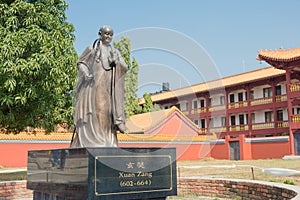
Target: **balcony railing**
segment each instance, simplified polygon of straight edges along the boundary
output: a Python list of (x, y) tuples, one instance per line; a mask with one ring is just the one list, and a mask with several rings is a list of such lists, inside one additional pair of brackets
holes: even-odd
[(276, 96), (276, 102), (280, 102), (287, 101), (287, 95), (278, 95), (280, 96)]
[(298, 115), (293, 115), (292, 118), (292, 122), (300, 122), (300, 114), (296, 114)]
[(264, 129), (274, 128), (274, 122), (267, 122), (263, 123), (256, 123), (252, 125), (252, 128), (253, 130)]
[(291, 84), (290, 85), (290, 91), (293, 92), (300, 91), (300, 82), (295, 83)]
[[(273, 122), (261, 122), (263, 123), (258, 123), (252, 124), (252, 130), (256, 130), (267, 129), (275, 128), (275, 123)], [(205, 134), (208, 132), (212, 133), (216, 133), (227, 132), (227, 126), (224, 126), (220, 127), (210, 127), (209, 131), (207, 128), (200, 128), (201, 130), (201, 134)], [(228, 130), (229, 132), (240, 131), (248, 131), (249, 129), (249, 125), (247, 124), (243, 124), (245, 125), (236, 125), (228, 126)], [(280, 128), (285, 128), (289, 127), (289, 125), (288, 121), (281, 121), (277, 122), (277, 127)], [(300, 115), (296, 115), (298, 116), (295, 116), (295, 123), (297, 119), (298, 121), (296, 122), (300, 122)]]
[(185, 110), (180, 112), (184, 113), (182, 114), (188, 115), (191, 113), (187, 110)]
[(195, 114), (202, 113), (206, 112), (206, 108), (204, 107), (200, 107), (202, 108), (196, 108), (192, 110), (191, 109), (191, 114)]
[[(273, 103), (273, 98), (271, 97), (268, 97), (264, 98), (252, 99), (250, 102), (250, 106), (260, 105), (265, 104)], [(242, 101), (238, 102), (233, 102), (228, 104), (228, 109), (240, 108), (249, 106), (248, 103), (248, 101)], [(189, 114), (189, 111), (182, 111), (183, 113), (187, 115), (190, 114), (195, 114), (204, 113), (207, 111), (206, 107), (203, 107), (199, 108), (193, 108)], [(208, 111), (210, 112), (222, 110), (225, 110), (226, 106), (227, 105), (216, 105), (208, 107)], [(276, 102), (280, 102), (287, 101), (287, 96), (285, 93), (284, 95), (280, 95), (276, 96)]]
[(213, 106), (209, 107), (209, 112), (217, 111), (221, 110), (225, 110), (226, 106), (224, 105), (215, 105), (217, 106)]
[(277, 123), (277, 127), (280, 128), (284, 128), (289, 127), (289, 122), (287, 121), (278, 121)]
[(212, 127), (210, 128), (210, 132), (216, 133), (225, 132), (226, 132), (226, 127), (224, 126), (222, 127)]
[(248, 106), (248, 102), (246, 101), (242, 101), (238, 102), (235, 102), (229, 103), (228, 108), (230, 109), (234, 108), (247, 107)]
[(263, 98), (255, 99), (251, 100), (250, 104), (251, 106), (256, 105), (260, 105), (265, 104), (272, 103), (273, 100), (272, 97), (265, 97), (267, 98)]
[(207, 132), (207, 128), (200, 128), (201, 132), (201, 134), (206, 134)]
[(249, 130), (249, 126), (247, 125), (233, 125), (235, 126), (230, 126), (229, 129), (229, 131), (242, 131)]

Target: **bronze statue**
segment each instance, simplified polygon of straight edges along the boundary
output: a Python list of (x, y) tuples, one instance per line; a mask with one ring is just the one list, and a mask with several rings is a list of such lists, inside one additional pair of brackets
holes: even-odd
[(124, 98), (124, 80), (125, 74), (128, 68), (119, 51), (110, 45), (113, 35), (112, 27), (104, 26), (99, 29), (99, 38), (94, 42), (93, 46), (87, 47), (80, 57), (77, 63), (78, 69), (78, 82), (76, 88), (76, 103), (74, 117), (75, 130), (71, 144), (71, 147), (115, 147), (118, 145), (117, 136), (117, 131), (124, 133), (125, 129)]

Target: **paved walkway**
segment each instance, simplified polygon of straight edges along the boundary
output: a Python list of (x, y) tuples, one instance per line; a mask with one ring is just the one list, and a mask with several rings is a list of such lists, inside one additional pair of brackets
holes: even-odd
[(1, 169), (0, 167), (0, 174), (3, 173), (11, 173), (20, 172), (27, 171), (27, 168), (22, 168), (8, 169)]

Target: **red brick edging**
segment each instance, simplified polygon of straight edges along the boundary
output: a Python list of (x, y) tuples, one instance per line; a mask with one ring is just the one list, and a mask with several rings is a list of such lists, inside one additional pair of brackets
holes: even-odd
[[(227, 179), (219, 179), (196, 177), (184, 177), (178, 178), (178, 194), (198, 194), (202, 196), (206, 196), (224, 198), (232, 198), (241, 197), (244, 199), (257, 199), (261, 200), (268, 199), (300, 199), (300, 187), (277, 183), (269, 182), (247, 180)], [(24, 198), (33, 198), (33, 190), (26, 190), (26, 180), (22, 181), (14, 181), (0, 182), (0, 200), (14, 200)]]
[(254, 199), (265, 200), (274, 199), (300, 199), (300, 187), (278, 183), (259, 181), (246, 180), (230, 179), (219, 179), (196, 177), (181, 177), (183, 178), (178, 178), (178, 182), (177, 186), (179, 194), (198, 194), (202, 196), (216, 197), (223, 198), (233, 198), (240, 197), (243, 199)]
[(0, 200), (14, 200), (26, 198), (33, 198), (33, 191), (29, 190), (27, 190), (26, 185), (26, 180), (22, 180), (24, 181), (10, 181), (0, 182)]

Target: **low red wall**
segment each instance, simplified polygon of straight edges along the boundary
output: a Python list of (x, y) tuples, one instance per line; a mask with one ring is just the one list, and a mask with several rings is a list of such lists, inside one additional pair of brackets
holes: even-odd
[(65, 148), (69, 147), (69, 144), (63, 144), (43, 143), (0, 143), (0, 166), (9, 167), (26, 167), (27, 165), (27, 155), (29, 150), (52, 149), (59, 148)]
[(290, 155), (289, 147), (289, 143), (285, 142), (282, 142), (278, 143), (256, 143), (252, 144), (252, 159), (258, 159), (275, 158), (281, 158), (286, 155)]
[(228, 143), (223, 143), (225, 144), (219, 144), (211, 145), (212, 150), (211, 151), (211, 157), (217, 159), (230, 159), (229, 147)]
[(151, 143), (153, 144), (147, 143), (143, 143), (139, 144), (135, 143), (122, 143), (118, 145), (121, 147), (168, 147), (176, 147), (176, 150), (177, 160), (197, 160), (211, 157), (210, 145), (206, 144), (157, 144)]
[[(68, 148), (70, 144), (42, 143), (0, 143), (0, 166), (11, 167), (27, 167), (27, 155), (28, 151), (33, 150), (47, 149), (64, 148)], [(211, 148), (209, 144), (173, 144), (161, 143), (163, 144), (155, 143), (157, 144), (151, 143), (146, 143), (142, 144), (138, 143), (132, 143), (128, 144), (122, 143), (118, 145), (121, 147), (162, 147), (160, 148), (167, 147), (176, 147), (177, 160), (197, 160), (211, 157)], [(224, 159), (221, 156), (220, 159)], [(218, 156), (215, 158), (219, 158)]]
[(251, 144), (251, 149), (252, 159), (260, 159), (277, 158), (281, 158), (285, 156), (285, 155), (289, 155), (291, 154), (290, 149), (290, 145), (289, 141), (276, 141), (270, 142), (272, 141), (266, 142), (256, 142), (252, 141)]
[[(176, 147), (177, 153), (177, 160), (197, 160), (205, 158), (226, 159), (230, 159), (229, 139), (225, 140), (220, 140), (214, 144), (214, 141), (208, 142), (196, 142), (192, 143), (186, 142), (176, 142), (172, 143), (164, 142), (156, 142), (150, 143), (142, 142), (138, 143), (130, 142), (126, 143), (121, 141), (119, 145), (121, 147)], [(291, 155), (288, 137), (274, 137), (272, 138), (258, 138), (253, 139), (247, 138), (241, 138), (237, 140), (240, 142), (240, 157), (242, 160), (255, 159), (281, 158), (286, 155)], [(12, 141), (0, 143), (0, 166), (11, 167), (27, 167), (27, 152), (30, 150), (63, 148), (69, 148), (69, 143), (24, 143), (14, 143)]]

